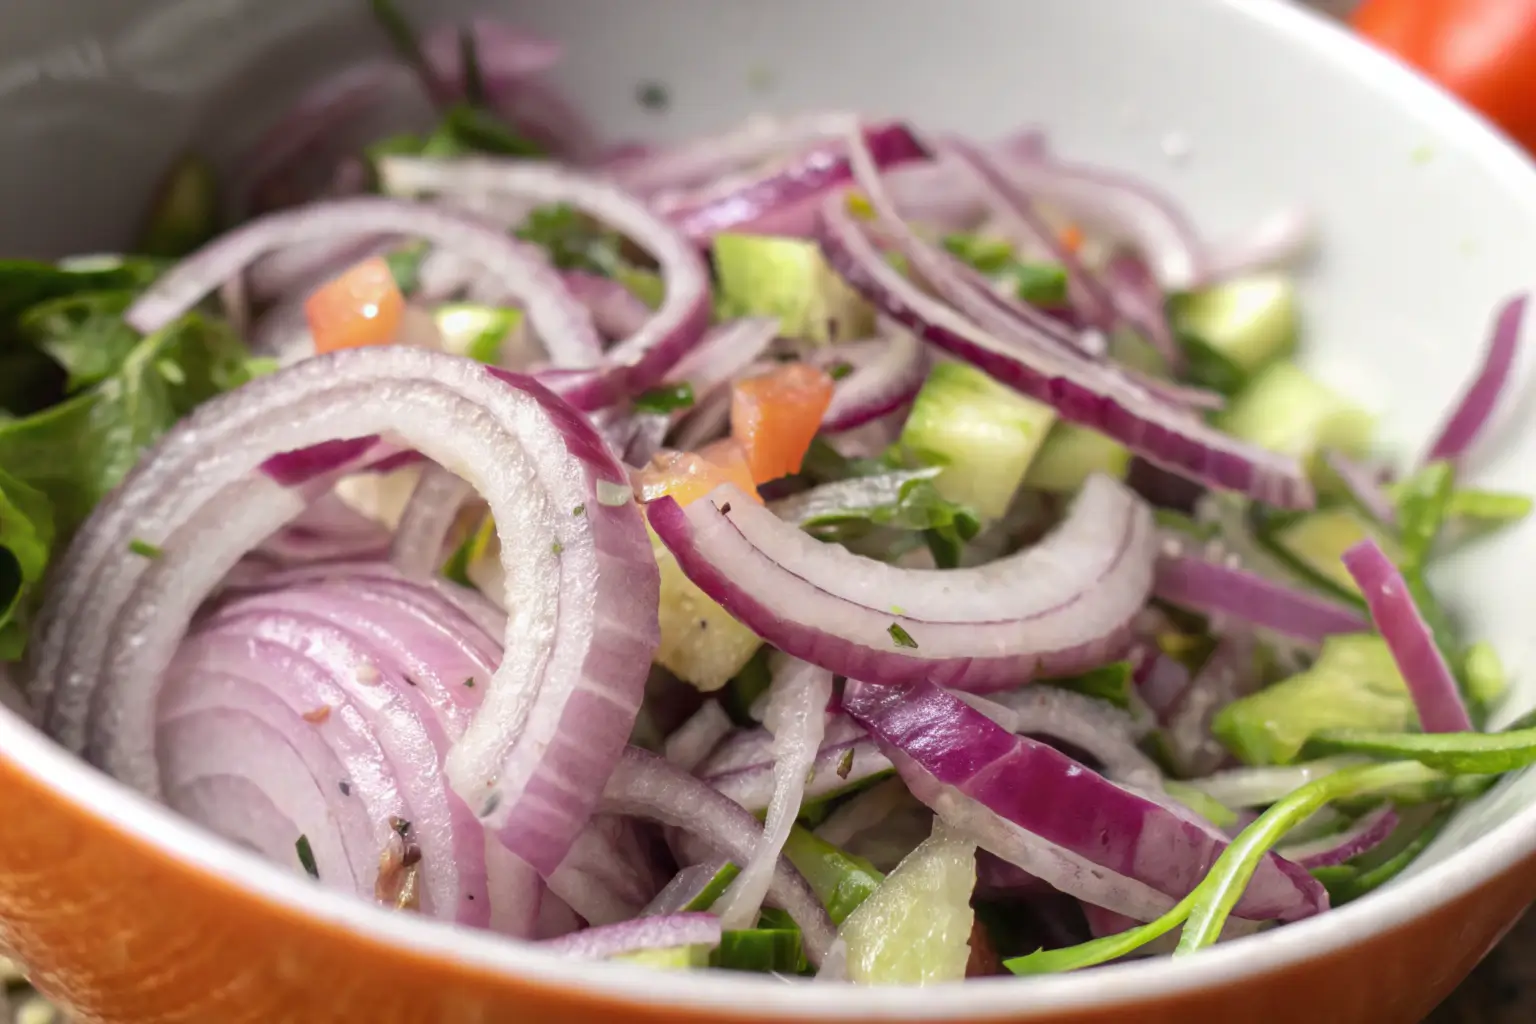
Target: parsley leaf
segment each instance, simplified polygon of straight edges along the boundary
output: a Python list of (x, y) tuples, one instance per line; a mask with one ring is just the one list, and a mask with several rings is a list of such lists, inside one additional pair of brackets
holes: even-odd
[(553, 204), (534, 209), (515, 233), (518, 238), (539, 246), (546, 251), (554, 265), (563, 270), (578, 270), (613, 277), (624, 268), (620, 253), (622, 242), (621, 236), (597, 223), (567, 204)]
[(53, 538), (52, 512), (46, 497), (40, 492), (0, 470), (0, 662), (21, 658), (26, 643), (28, 623), (39, 583), (47, 565)]

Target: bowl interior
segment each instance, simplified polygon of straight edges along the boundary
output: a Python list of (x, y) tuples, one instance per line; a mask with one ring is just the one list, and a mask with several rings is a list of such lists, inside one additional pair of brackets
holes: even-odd
[[(764, 5), (687, 0), (529, 2), (406, 4), (423, 24), (491, 6), (571, 45), (559, 78), (606, 137), (677, 137), (727, 125), (751, 112), (837, 107), (909, 116), (922, 124), (993, 136), (1027, 124), (1044, 126), (1061, 154), (1142, 175), (1174, 193), (1210, 237), (1233, 236), (1287, 203), (1304, 202), (1321, 225), (1318, 254), (1304, 272), (1305, 360), (1321, 377), (1381, 414), (1381, 451), (1414, 460), (1475, 365), (1495, 303), (1530, 284), (1536, 260), (1536, 178), (1517, 154), (1470, 115), (1401, 68), (1274, 0), (1035, 0), (969, 0), (941, 6), (920, 0), (786, 0)], [(7, 253), (49, 255), (111, 248), (124, 242), (164, 162), (193, 140), (223, 160), (233, 159), (271, 117), (326, 70), (384, 47), (354, 0), (155, 0), (151, 2), (14, 0), (0, 48), (0, 149), (30, 158), (0, 162), (0, 240)], [(1500, 722), (1536, 703), (1536, 640), (1523, 615), (1536, 595), (1536, 531), (1518, 528), (1447, 560), (1435, 580), (1470, 638), (1494, 642), (1515, 682)], [(1519, 814), (1525, 843), (1536, 833), (1536, 775), (1511, 780), (1462, 813), (1414, 869), (1419, 873)], [(1501, 408), (1499, 428), (1472, 463), (1477, 483), (1536, 493), (1536, 435), (1523, 429), (1529, 396), (1524, 387)], [(663, 88), (664, 109), (639, 102), (648, 85)]]

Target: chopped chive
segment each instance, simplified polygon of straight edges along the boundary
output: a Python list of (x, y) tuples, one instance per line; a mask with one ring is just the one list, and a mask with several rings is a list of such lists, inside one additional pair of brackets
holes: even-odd
[(695, 395), (691, 382), (684, 381), (674, 385), (665, 385), (650, 389), (635, 397), (632, 401), (633, 408), (639, 412), (661, 414), (691, 408), (695, 403)]
[(844, 362), (838, 362), (827, 369), (828, 375), (833, 381), (842, 380), (853, 372), (854, 367), (850, 363)]
[(893, 622), (888, 628), (888, 632), (896, 646), (904, 648), (917, 649), (919, 645), (910, 634), (900, 625)]
[(459, 28), (459, 46), (465, 97), (471, 105), (480, 106), (485, 103), (486, 93), (473, 27), (466, 25)]
[(854, 751), (851, 747), (844, 752), (840, 759), (836, 771), (839, 778), (846, 780), (849, 776), (852, 770), (854, 762)]
[(580, 517), (585, 515), (586, 509), (585, 503), (576, 505), (572, 511), (573, 517)]
[(465, 680), (463, 685), (468, 688), (473, 688), (475, 685), (475, 679), (472, 677), (467, 677)]
[(552, 543), (551, 548), (552, 553), (557, 556), (561, 554), (564, 550), (562, 542), (556, 541)]
[(311, 877), (318, 879), (319, 875), (318, 867), (307, 835), (300, 834), (295, 844), (296, 852), (302, 867)]
[(163, 556), (163, 551), (160, 547), (140, 539), (132, 539), (128, 546), (131, 553), (146, 558), (155, 559)]

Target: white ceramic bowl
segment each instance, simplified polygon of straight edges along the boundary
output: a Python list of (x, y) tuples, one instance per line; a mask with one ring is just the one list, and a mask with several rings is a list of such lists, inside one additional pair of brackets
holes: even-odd
[[(1382, 413), (1384, 448), (1412, 457), (1475, 364), (1494, 304), (1536, 277), (1536, 177), (1522, 155), (1439, 90), (1320, 19), (1274, 0), (784, 0), (533, 0), (495, 5), (571, 45), (561, 79), (607, 133), (672, 138), (724, 126), (751, 111), (849, 106), (985, 135), (1040, 123), (1062, 153), (1143, 174), (1176, 194), (1208, 233), (1235, 232), (1286, 201), (1306, 201), (1322, 224), (1320, 256), (1305, 274), (1306, 360), (1321, 376)], [(1536, 776), (1513, 779), (1464, 811), (1409, 873), (1380, 893), (1335, 912), (1188, 959), (1119, 965), (1084, 975), (984, 982), (915, 993), (565, 963), (490, 937), (384, 912), (294, 879), (121, 790), (0, 710), (0, 935), (49, 990), (97, 1021), (380, 1021), (780, 1019), (1414, 1021), (1446, 994), (1536, 893)], [(358, 3), (328, 0), (9, 0), (0, 50), (0, 238), (8, 251), (46, 254), (106, 248), (122, 241), (167, 156), (196, 136), (228, 155), (322, 71), (382, 46)], [(1435, 578), (1472, 637), (1494, 641), (1516, 678), (1510, 712), (1536, 704), (1536, 634), (1525, 621), (1536, 592), (1536, 532), (1523, 528), (1465, 552)], [(1477, 460), (1479, 481), (1536, 493), (1536, 433), (1523, 429), (1524, 389)], [(642, 108), (635, 97), (643, 82), (664, 83), (671, 102), (663, 114)], [(422, 21), (459, 15), (474, 4), (444, 3), (416, 10)]]

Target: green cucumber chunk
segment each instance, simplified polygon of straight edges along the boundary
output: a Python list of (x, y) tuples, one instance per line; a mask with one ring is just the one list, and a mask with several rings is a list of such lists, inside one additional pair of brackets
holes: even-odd
[(1267, 449), (1314, 463), (1321, 449), (1329, 448), (1357, 458), (1366, 454), (1370, 444), (1375, 418), (1348, 399), (1315, 380), (1290, 362), (1277, 362), (1260, 372), (1216, 419), (1216, 425), (1228, 433)]
[(780, 318), (782, 336), (820, 342), (856, 339), (868, 335), (874, 328), (874, 310), (828, 267), (816, 243), (797, 239), (731, 234), (722, 234), (714, 239), (713, 253), (718, 282), (718, 314), (731, 317), (768, 316)]
[(1298, 335), (1298, 305), (1294, 283), (1282, 274), (1262, 274), (1228, 281), (1202, 291), (1180, 295), (1170, 301), (1170, 317), (1176, 331), (1227, 362), (1241, 375), (1250, 376), (1294, 351)]
[(1092, 474), (1101, 473), (1117, 479), (1124, 479), (1130, 463), (1130, 451), (1100, 432), (1076, 424), (1057, 422), (1050, 430), (1025, 475), (1024, 486), (1052, 493), (1075, 494)]
[(1396, 540), (1351, 508), (1341, 506), (1307, 514), (1269, 534), (1267, 541), (1291, 562), (1346, 593), (1359, 596), (1360, 590), (1342, 562), (1343, 553), (1364, 539), (1375, 539), (1395, 564), (1401, 560), (1401, 550)]

